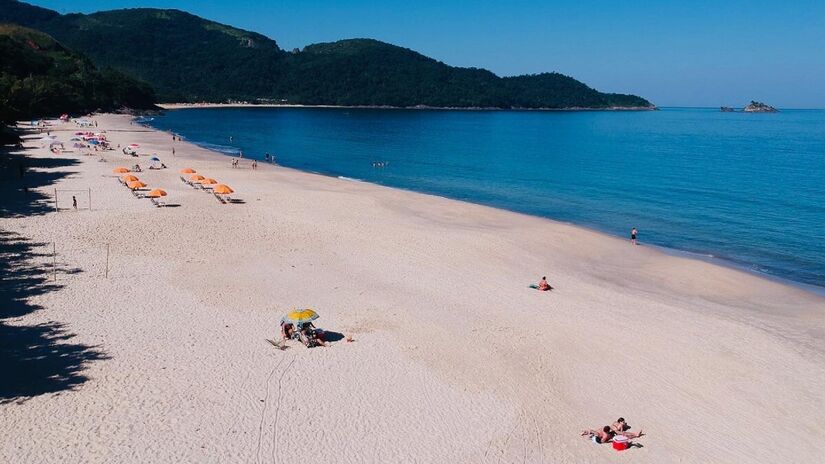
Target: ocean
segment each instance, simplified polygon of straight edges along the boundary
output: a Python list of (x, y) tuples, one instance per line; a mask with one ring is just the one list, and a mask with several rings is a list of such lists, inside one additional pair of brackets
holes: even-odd
[(218, 108), (173, 110), (147, 121), (150, 126), (178, 133), (190, 141), (231, 155), (242, 151), (245, 158), (264, 159), (265, 153), (274, 154), (279, 165), (322, 174), (423, 192), (577, 224), (622, 237), (638, 227), (640, 242), (741, 267), (758, 273), (825, 288), (825, 110), (785, 110), (777, 114), (722, 113), (717, 109), (669, 108), (648, 112), (444, 111), (428, 110), (310, 108)]

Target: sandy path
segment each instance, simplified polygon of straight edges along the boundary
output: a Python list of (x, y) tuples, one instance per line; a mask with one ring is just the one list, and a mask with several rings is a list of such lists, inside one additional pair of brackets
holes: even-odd
[[(817, 413), (825, 408), (825, 301), (820, 297), (737, 271), (662, 253), (569, 225), (440, 198), (270, 167), (231, 169), (229, 159), (178, 141), (172, 158), (170, 135), (130, 125), (125, 116), (102, 115), (96, 118), (116, 144), (141, 143), (141, 153), (157, 153), (171, 169), (137, 174), (151, 186), (167, 189), (173, 208), (156, 208), (126, 191), (111, 173), (112, 167), (135, 163), (118, 152), (103, 156), (61, 155), (79, 164), (34, 169), (55, 178), (34, 192), (92, 188), (93, 210), (52, 212), (0, 218), (0, 229), (35, 243), (57, 243), (59, 266), (81, 271), (58, 274), (55, 289), (45, 280), (26, 285), (43, 290), (20, 294), (27, 308), (42, 307), (4, 320), (5, 326), (22, 328), (55, 321), (75, 336), (52, 343), (87, 346), (79, 362), (83, 380), (36, 394), (24, 385), (0, 404), (0, 462), (268, 462), (468, 462), (778, 462), (817, 462), (825, 452), (825, 436)], [(263, 340), (276, 334), (279, 316), (293, 307), (316, 307), (322, 328), (355, 335), (355, 343), (335, 342), (329, 348), (276, 350)], [(579, 437), (579, 430), (603, 425), (621, 415), (650, 434), (637, 441), (644, 446), (620, 454)], [(213, 197), (182, 184), (176, 171), (189, 166), (232, 186), (243, 204), (221, 205)], [(546, 295), (525, 288), (545, 273), (557, 290)], [(26, 154), (42, 164), (54, 157), (32, 140)], [(103, 278), (106, 244), (111, 251), (109, 279)], [(71, 132), (55, 131), (64, 142)], [(49, 255), (32, 260), (48, 265)]]

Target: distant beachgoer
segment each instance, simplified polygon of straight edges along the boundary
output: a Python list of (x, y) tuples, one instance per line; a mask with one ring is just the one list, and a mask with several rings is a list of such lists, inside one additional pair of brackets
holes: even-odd
[(271, 162), (272, 164), (276, 164), (276, 158), (275, 154), (272, 154), (271, 157)]
[(543, 291), (547, 291), (552, 290), (552, 288), (549, 284), (546, 279), (546, 275), (545, 277), (544, 275), (538, 285), (538, 290)]
[(135, 164), (133, 170), (135, 172), (142, 172), (142, 170), (139, 164)]
[(253, 170), (256, 170), (257, 168), (257, 160), (253, 160), (251, 165)]
[(243, 152), (239, 150), (239, 158), (243, 158)]
[(229, 141), (230, 143), (233, 142), (233, 136), (229, 136)]
[(77, 203), (76, 196), (72, 196), (73, 206), (73, 207), (76, 211), (78, 208)]
[(267, 153), (265, 155), (265, 160), (268, 164), (270, 161), (270, 155), (271, 154)]
[(173, 156), (175, 156), (175, 149), (173, 146), (171, 151)]
[(637, 245), (637, 236), (638, 232), (636, 228), (634, 226), (631, 231), (631, 241), (633, 245)]

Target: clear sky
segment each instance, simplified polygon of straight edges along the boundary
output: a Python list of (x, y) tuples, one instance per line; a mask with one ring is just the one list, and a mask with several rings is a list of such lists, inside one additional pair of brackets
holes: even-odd
[(483, 67), (501, 75), (556, 71), (570, 75), (599, 90), (638, 94), (661, 106), (743, 106), (752, 99), (787, 108), (825, 108), (825, 0), (762, 1), (758, 0), (695, 1), (521, 0), (499, 1), (399, 0), (30, 0), (30, 3), (68, 13), (131, 7), (177, 8), (229, 25), (262, 33), (276, 40), (283, 49), (299, 48), (312, 43), (359, 37), (368, 37), (407, 47), (452, 65)]

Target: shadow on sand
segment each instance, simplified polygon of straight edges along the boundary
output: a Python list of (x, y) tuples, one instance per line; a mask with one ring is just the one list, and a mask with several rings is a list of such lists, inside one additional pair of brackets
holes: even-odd
[[(33, 298), (58, 290), (60, 286), (50, 280), (52, 269), (47, 263), (48, 249), (43, 243), (36, 243), (16, 233), (0, 229), (0, 404), (24, 400), (28, 397), (70, 390), (88, 380), (83, 372), (89, 362), (108, 358), (98, 347), (71, 342), (75, 336), (61, 323), (53, 321), (29, 325), (15, 323), (13, 319), (44, 309), (33, 302)], [(20, 217), (44, 214), (53, 210), (48, 197), (30, 190), (47, 186), (70, 173), (52, 171), (47, 173), (29, 171), (33, 167), (64, 167), (76, 163), (71, 159), (27, 159), (0, 150), (0, 217)], [(22, 177), (19, 163), (25, 163)], [(60, 272), (80, 272), (77, 268)]]

